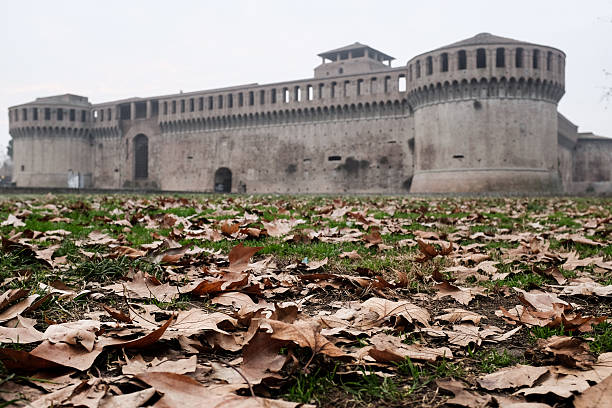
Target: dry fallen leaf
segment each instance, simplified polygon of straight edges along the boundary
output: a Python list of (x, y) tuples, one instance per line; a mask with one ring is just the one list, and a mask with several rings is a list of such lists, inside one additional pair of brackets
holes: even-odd
[(546, 374), (549, 371), (547, 367), (537, 367), (526, 365), (518, 365), (516, 366), (503, 368), (493, 373), (486, 375), (478, 380), (478, 384), (483, 388), (489, 390), (496, 390), (517, 388), (526, 387), (532, 387), (536, 381)]
[(598, 384), (591, 387), (586, 390), (580, 395), (576, 396), (574, 400), (574, 407), (577, 408), (608, 407), (612, 407), (612, 374)]
[(451, 351), (448, 347), (430, 348), (420, 344), (404, 344), (400, 337), (379, 333), (370, 339), (371, 347), (365, 347), (363, 351), (367, 351), (368, 354), (377, 361), (382, 362), (399, 362), (404, 360), (408, 357), (414, 360), (418, 360), (430, 362), (434, 362), (439, 359), (452, 359), (453, 355)]

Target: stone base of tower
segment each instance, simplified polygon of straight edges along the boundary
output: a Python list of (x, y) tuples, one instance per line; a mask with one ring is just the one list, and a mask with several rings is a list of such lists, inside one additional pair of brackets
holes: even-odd
[(422, 172), (415, 172), (410, 191), (412, 193), (460, 193), (501, 192), (532, 192), (553, 193), (561, 191), (561, 185), (556, 173), (544, 170), (531, 169), (450, 169), (448, 170), (438, 170)]

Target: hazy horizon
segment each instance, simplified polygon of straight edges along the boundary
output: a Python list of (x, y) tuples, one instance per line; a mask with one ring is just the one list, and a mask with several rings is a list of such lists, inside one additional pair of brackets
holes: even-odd
[(145, 97), (226, 87), (256, 82), (262, 84), (312, 77), (314, 67), (320, 63), (317, 53), (359, 41), (396, 57), (393, 66), (398, 67), (420, 53), (484, 32), (559, 48), (567, 54), (566, 73), (566, 93), (559, 105), (560, 112), (584, 131), (612, 137), (612, 100), (604, 98), (606, 89), (612, 86), (612, 51), (608, 43), (612, 36), (612, 0), (579, 3), (567, 1), (515, 2), (508, 8), (506, 2), (467, 1), (462, 3), (439, 1), (420, 4), (386, 2), (348, 1), (298, 3), (277, 1), (235, 1), (211, 4), (193, 1), (164, 2), (148, 1), (90, 3), (67, 1), (2, 3), (0, 9), (6, 20), (1, 28), (0, 52), (5, 63), (1, 66), (0, 123), (0, 148), (4, 152), (10, 137), (8, 133), (8, 107), (32, 101), (38, 97), (69, 93), (85, 96), (93, 103), (136, 97)]

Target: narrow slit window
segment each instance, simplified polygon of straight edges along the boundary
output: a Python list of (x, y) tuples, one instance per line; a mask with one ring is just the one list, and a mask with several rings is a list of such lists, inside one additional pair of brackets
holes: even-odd
[(201, 96), (198, 100), (198, 109), (199, 111), (203, 111), (204, 107), (204, 98), (202, 97)]
[(428, 56), (426, 59), (426, 75), (432, 75), (433, 73), (433, 60), (431, 56)]
[(323, 94), (324, 84), (322, 83), (320, 83), (318, 87), (318, 99), (322, 99), (323, 98)]
[(227, 102), (228, 108), (233, 108), (233, 94), (228, 94), (227, 97)]
[(341, 156), (334, 155), (332, 156), (328, 156), (328, 161), (340, 161), (342, 160)]
[(58, 121), (62, 121), (63, 119), (63, 109), (59, 108), (61, 109), (57, 109), (57, 119)]
[(51, 112), (50, 108), (44, 108), (44, 119), (47, 120), (51, 120)]
[(244, 95), (242, 92), (238, 94), (238, 105), (239, 107), (243, 107), (244, 105)]
[[(75, 109), (70, 109), (69, 114), (69, 119), (72, 123), (73, 122), (76, 120), (76, 113)], [(110, 121), (110, 109), (109, 111), (109, 115), (108, 116)]]
[(259, 94), (260, 96), (260, 102), (259, 100), (260, 105), (264, 105), (265, 103), (265, 92), (264, 90), (260, 90)]
[(190, 106), (190, 112), (194, 112), (195, 110), (195, 102), (193, 98), (190, 98), (189, 104)]
[(253, 91), (249, 91), (249, 106), (253, 106), (254, 104), (254, 93)]
[(180, 109), (181, 113), (184, 113), (185, 111), (185, 100), (181, 100)]
[(163, 114), (166, 115), (168, 114), (168, 104), (166, 100), (164, 103), (163, 101)]
[(413, 81), (413, 66), (411, 65), (410, 64), (408, 68), (409, 77), (409, 81)]
[(82, 110), (81, 113), (81, 122), (86, 122), (87, 118), (87, 112), (84, 110)]
[(208, 99), (208, 110), (213, 110), (213, 96), (209, 96)]
[(223, 95), (218, 95), (218, 104), (217, 108), (220, 109), (224, 108), (223, 107)]
[(417, 60), (415, 64), (415, 74), (417, 79), (421, 77), (421, 67), (420, 60)]
[(357, 84), (357, 96), (363, 95), (362, 94), (362, 87), (363, 79), (358, 79)]
[(22, 120), (26, 121), (27, 120), (28, 120), (27, 112), (27, 108), (23, 108), (22, 111)]
[(271, 92), (271, 102), (272, 104), (276, 104), (276, 98), (277, 98), (276, 94), (277, 90), (276, 89), (272, 89)]
[(32, 112), (33, 120), (36, 121), (38, 120), (38, 108), (33, 108)]

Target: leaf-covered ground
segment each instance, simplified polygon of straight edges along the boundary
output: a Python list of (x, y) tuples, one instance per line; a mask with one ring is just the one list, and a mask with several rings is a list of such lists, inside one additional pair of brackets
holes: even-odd
[(0, 255), (0, 399), (0, 406), (175, 407), (319, 406), (338, 407), (368, 406), (565, 407), (612, 406), (612, 284), (612, 202), (608, 199), (530, 198), (299, 197), (279, 196), (45, 196), (4, 197), (0, 202), (2, 249)]

